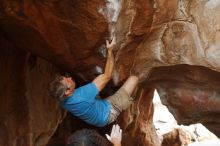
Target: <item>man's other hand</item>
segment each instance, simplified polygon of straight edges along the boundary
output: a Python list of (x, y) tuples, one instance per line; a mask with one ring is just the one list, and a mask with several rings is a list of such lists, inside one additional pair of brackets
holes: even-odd
[(110, 136), (107, 134), (106, 135), (107, 139), (113, 143), (114, 145), (115, 146), (121, 146), (122, 134), (122, 129), (120, 129), (119, 125), (113, 125), (112, 130)]

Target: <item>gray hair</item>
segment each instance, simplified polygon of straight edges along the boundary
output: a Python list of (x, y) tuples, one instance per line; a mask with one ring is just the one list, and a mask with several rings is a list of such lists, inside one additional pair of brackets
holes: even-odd
[(68, 89), (67, 86), (66, 86), (61, 82), (63, 78), (63, 76), (59, 76), (61, 75), (57, 76), (54, 78), (55, 79), (51, 81), (49, 85), (49, 92), (50, 96), (51, 96), (57, 100), (60, 101), (62, 101), (66, 91)]

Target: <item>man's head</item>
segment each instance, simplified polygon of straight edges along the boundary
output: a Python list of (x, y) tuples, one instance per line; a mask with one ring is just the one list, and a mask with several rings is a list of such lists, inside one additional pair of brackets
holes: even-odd
[(56, 78), (50, 82), (49, 88), (49, 92), (52, 97), (58, 100), (62, 100), (69, 96), (71, 96), (75, 88), (75, 81), (73, 81), (71, 77), (61, 76), (56, 76)]

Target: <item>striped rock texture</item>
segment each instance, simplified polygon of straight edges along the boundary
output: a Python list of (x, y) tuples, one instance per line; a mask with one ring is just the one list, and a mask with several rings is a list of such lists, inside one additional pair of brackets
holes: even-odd
[(163, 103), (167, 105), (179, 124), (203, 123), (210, 130), (220, 137), (220, 81), (220, 18), (220, 1), (216, 0), (114, 0), (99, 1), (93, 0), (19, 0), (15, 1), (1, 0), (0, 4), (1, 72), (0, 80), (2, 84), (0, 88), (0, 98), (1, 102), (0, 111), (0, 145), (47, 145), (60, 123), (60, 127), (52, 139), (68, 136), (60, 132), (67, 131), (71, 133), (76, 125), (64, 126), (65, 113), (60, 108), (47, 94), (46, 86), (51, 78), (60, 70), (70, 72), (81, 85), (90, 81), (103, 70), (106, 58), (105, 40), (115, 35), (117, 39), (117, 45), (113, 52), (116, 59), (113, 80), (103, 96), (110, 94), (131, 74), (137, 74), (140, 78), (140, 84), (135, 94), (136, 98), (134, 104), (119, 117), (118, 121), (124, 130), (123, 137), (123, 145), (130, 146), (160, 146), (152, 121), (153, 109), (152, 101), (154, 89), (158, 90)]

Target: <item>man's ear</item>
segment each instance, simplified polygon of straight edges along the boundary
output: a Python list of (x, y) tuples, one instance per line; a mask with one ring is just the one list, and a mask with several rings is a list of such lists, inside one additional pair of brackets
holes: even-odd
[(68, 90), (65, 91), (65, 96), (68, 96), (72, 94), (72, 91), (68, 89)]

